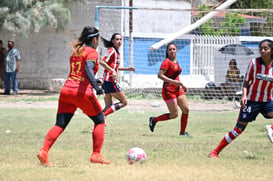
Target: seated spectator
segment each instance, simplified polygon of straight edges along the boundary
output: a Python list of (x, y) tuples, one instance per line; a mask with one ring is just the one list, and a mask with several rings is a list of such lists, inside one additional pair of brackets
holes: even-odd
[(226, 79), (225, 83), (223, 83), (220, 85), (223, 95), (229, 97), (233, 97), (234, 94), (241, 89), (242, 81), (242, 79), (240, 75), (240, 71), (237, 66), (237, 63), (235, 59), (231, 59), (229, 63), (229, 69), (227, 70)]

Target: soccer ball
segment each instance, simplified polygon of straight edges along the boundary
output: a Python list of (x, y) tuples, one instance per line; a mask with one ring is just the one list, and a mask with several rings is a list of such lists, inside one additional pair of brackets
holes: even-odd
[(143, 163), (146, 159), (147, 158), (146, 154), (144, 150), (138, 147), (132, 147), (134, 148), (130, 148), (127, 152), (126, 157), (128, 163), (131, 164), (138, 162)]

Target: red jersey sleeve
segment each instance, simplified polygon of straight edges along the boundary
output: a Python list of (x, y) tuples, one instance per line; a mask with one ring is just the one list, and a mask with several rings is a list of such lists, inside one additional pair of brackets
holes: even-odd
[(169, 62), (167, 58), (162, 62), (162, 63), (160, 67), (160, 70), (165, 70), (166, 72), (169, 68)]
[(103, 62), (104, 61), (109, 65), (110, 65), (114, 62), (113, 61), (115, 55), (115, 51), (113, 47), (109, 48), (109, 49), (107, 53), (103, 58)]
[(257, 59), (252, 59), (249, 64), (244, 78), (246, 82), (247, 81), (252, 81), (253, 79), (254, 65), (254, 60), (257, 61), (255, 60)]
[(99, 67), (98, 62), (98, 54), (96, 50), (92, 48), (88, 48), (87, 50), (86, 48), (86, 62), (90, 61), (94, 62), (95, 65), (93, 71), (94, 69), (94, 74), (96, 74), (98, 70)]

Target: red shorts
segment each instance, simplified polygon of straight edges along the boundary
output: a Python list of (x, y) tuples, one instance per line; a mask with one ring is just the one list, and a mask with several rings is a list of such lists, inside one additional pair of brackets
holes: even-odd
[(95, 116), (99, 114), (102, 110), (102, 109), (91, 87), (88, 87), (83, 90), (81, 90), (78, 88), (72, 87), (68, 87), (64, 86), (61, 91), (59, 99), (58, 111), (58, 115), (60, 113), (74, 113), (78, 107), (79, 108), (87, 115), (90, 116)]
[(171, 87), (163, 87), (162, 90), (162, 96), (164, 101), (167, 102), (175, 102), (172, 100), (176, 100), (176, 98), (180, 96), (185, 94), (181, 87), (174, 89), (169, 88)]

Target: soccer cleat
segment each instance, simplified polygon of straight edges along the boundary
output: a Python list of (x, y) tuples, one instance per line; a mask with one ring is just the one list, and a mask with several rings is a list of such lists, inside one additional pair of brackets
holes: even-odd
[(219, 157), (217, 152), (214, 150), (210, 152), (208, 156), (210, 158), (218, 158)]
[(273, 141), (273, 131), (271, 127), (271, 125), (267, 125), (266, 124), (265, 129), (267, 133), (268, 138), (272, 143)]
[(96, 163), (106, 164), (110, 164), (110, 161), (105, 159), (101, 154), (92, 154), (90, 160), (91, 162)]
[(51, 167), (51, 165), (48, 158), (48, 152), (47, 152), (42, 149), (40, 149), (37, 155), (37, 156), (40, 161), (40, 162), (43, 166), (50, 167)]
[(181, 131), (179, 135), (181, 136), (188, 137), (189, 137), (189, 138), (193, 136), (191, 135), (187, 132), (181, 133)]
[(154, 133), (154, 128), (156, 124), (155, 120), (154, 122), (154, 117), (150, 117), (149, 120), (149, 127), (152, 133), (153, 131)]

